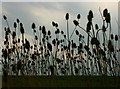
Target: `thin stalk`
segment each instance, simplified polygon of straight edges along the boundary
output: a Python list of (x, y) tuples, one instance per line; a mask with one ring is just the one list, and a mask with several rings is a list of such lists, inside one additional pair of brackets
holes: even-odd
[(103, 29), (99, 29), (98, 31), (97, 29), (96, 35), (96, 39), (98, 37), (99, 33), (97, 33)]
[(93, 37), (95, 37), (95, 34), (93, 24), (92, 25)]
[(84, 31), (92, 38), (93, 37), (89, 34), (87, 32), (84, 28), (79, 25), (77, 26), (82, 29)]
[[(104, 49), (105, 47), (105, 32), (103, 32), (103, 37)], [(104, 50), (105, 52), (105, 49)]]
[[(77, 27), (76, 25), (71, 35), (70, 36), (70, 41), (72, 37), (74, 32)], [(79, 19), (78, 20), (79, 22)]]
[(102, 20), (104, 20), (101, 12), (101, 8), (99, 6), (99, 10)]
[(39, 44), (40, 42), (39, 46), (41, 43), (41, 31), (40, 29), (39, 36)]
[(76, 30), (77, 26), (76, 25), (71, 35), (70, 36), (70, 41), (72, 37), (75, 30)]
[(8, 21), (6, 19), (7, 26), (10, 27)]
[[(22, 34), (22, 38), (23, 44), (23, 51), (26, 51), (24, 49), (24, 34)], [(24, 52), (24, 53), (25, 53), (26, 52)]]
[(67, 19), (67, 36), (69, 42), (69, 24)]
[(88, 32), (88, 35), (87, 44), (89, 48), (89, 34)]
[[(92, 76), (94, 72), (93, 70), (94, 70), (93, 62), (95, 61), (92, 61), (96, 59), (93, 58), (93, 60), (91, 60), (91, 72)], [(93, 45), (91, 45), (92, 47), (91, 46), (93, 54), (94, 55), (93, 49)]]
[[(67, 38), (64, 37), (66, 41), (68, 41), (69, 42)], [(63, 34), (63, 36), (64, 36), (64, 35)]]
[(19, 28), (20, 30), (19, 24), (18, 22), (18, 30), (17, 35), (18, 33), (18, 39), (19, 37), (19, 30), (20, 32)]
[[(111, 23), (109, 24), (110, 26), (109, 37), (110, 40), (111, 30)], [(107, 22), (107, 24), (108, 24), (108, 23)]]

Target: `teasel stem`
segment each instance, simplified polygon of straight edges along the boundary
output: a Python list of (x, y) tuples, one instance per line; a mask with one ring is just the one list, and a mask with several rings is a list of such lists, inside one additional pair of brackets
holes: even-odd
[[(67, 19), (67, 32), (68, 40), (69, 42), (69, 24)], [(69, 44), (70, 43), (68, 43), (68, 44)]]
[(6, 20), (7, 26), (10, 28), (7, 18)]
[[(70, 36), (70, 41), (73, 35), (75, 30), (76, 30), (77, 26), (76, 25), (71, 35)], [(78, 20), (79, 22), (79, 19)]]
[(102, 20), (104, 20), (101, 12), (101, 8), (99, 6), (99, 10)]
[(91, 27), (92, 25), (93, 37), (95, 37), (95, 33), (93, 25), (93, 22), (92, 24)]
[(80, 28), (88, 34), (90, 38), (91, 36), (91, 38), (93, 37), (89, 34), (88, 33), (84, 28), (79, 25), (77, 26)]
[(87, 44), (89, 48), (89, 39), (90, 41), (89, 36), (89, 31), (88, 33)]
[(71, 35), (70, 36), (70, 41), (73, 35), (75, 30), (76, 30), (77, 26), (76, 25)]
[[(111, 26), (111, 22), (109, 23), (110, 27), (109, 34), (109, 38), (110, 40), (111, 32), (111, 28), (112, 30)], [(108, 23), (107, 22), (107, 24), (108, 24)]]
[(96, 39), (98, 37), (99, 33), (99, 31), (103, 30), (101, 29), (99, 29), (98, 31), (97, 29), (96, 35)]

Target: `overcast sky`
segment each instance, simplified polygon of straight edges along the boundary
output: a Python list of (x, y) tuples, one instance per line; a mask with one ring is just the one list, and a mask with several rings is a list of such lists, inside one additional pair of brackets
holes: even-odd
[[(2, 17), (1, 15), (5, 14), (9, 18), (9, 22), (11, 27), (13, 22), (15, 21), (16, 18), (19, 18), (24, 24), (25, 25), (25, 29), (26, 29), (26, 34), (28, 34), (31, 35), (32, 32), (30, 27), (32, 26), (30, 25), (32, 22), (35, 22), (37, 24), (38, 27), (39, 25), (45, 25), (48, 27), (47, 29), (49, 28), (50, 30), (53, 30), (53, 28), (52, 29), (51, 22), (53, 20), (60, 23), (59, 24), (60, 26), (59, 26), (61, 29), (67, 30), (65, 28), (66, 25), (65, 25), (65, 20), (64, 20), (64, 17), (67, 12), (69, 12), (70, 13), (71, 21), (70, 25), (72, 26), (70, 27), (71, 28), (70, 31), (72, 31), (73, 29), (73, 24), (72, 21), (73, 21), (73, 19), (75, 19), (77, 14), (80, 13), (82, 17), (81, 19), (81, 24), (84, 28), (87, 22), (86, 15), (87, 16), (89, 10), (92, 10), (94, 12), (95, 16), (94, 16), (95, 18), (94, 18), (94, 22), (97, 22), (98, 24), (101, 25), (101, 18), (100, 17), (99, 11), (98, 11), (99, 7), (101, 7), (101, 10), (103, 10), (104, 8), (108, 8), (112, 16), (112, 27), (115, 29), (113, 31), (114, 33), (117, 33), (117, 25), (115, 20), (115, 18), (118, 19), (118, 2), (119, 0), (114, 0), (114, 3), (113, 0), (0, 0), (0, 17)], [(0, 20), (0, 27), (2, 27), (3, 26), (4, 28), (5, 24), (3, 20)], [(50, 3), (50, 2), (63, 2), (63, 3)], [(0, 33), (0, 41), (2, 37), (2, 32)], [(1, 21), (3, 22), (3, 25), (1, 24)], [(45, 3), (41, 3), (41, 2), (45, 2)], [(72, 2), (72, 3), (68, 3), (68, 2)], [(14, 2), (14, 3), (11, 3), (11, 2)], [(32, 3), (29, 3), (29, 2), (32, 2)], [(36, 2), (36, 3), (33, 3), (33, 2)], [(64, 3), (64, 2), (67, 2), (67, 3)], [(76, 2), (76, 3), (73, 3), (73, 2)], [(21, 2), (23, 2), (22, 4)], [(15, 3), (18, 2), (18, 3)], [(23, 3), (26, 2), (26, 3)]]
[[(92, 10), (94, 14), (94, 17), (93, 22), (98, 24), (101, 28), (102, 24), (102, 20), (99, 12), (99, 8), (100, 6), (102, 12), (105, 8), (109, 8), (108, 9), (111, 14), (112, 22), (112, 30), (115, 34), (118, 33), (118, 26), (115, 19), (118, 19), (118, 3), (116, 2), (3, 2), (2, 5), (2, 15), (6, 15), (8, 19), (9, 23), (12, 29), (13, 27), (13, 22), (16, 21), (16, 18), (19, 18), (20, 20), (24, 25), (25, 29), (25, 33), (26, 33), (28, 37), (31, 37), (33, 32), (31, 28), (31, 24), (34, 22), (35, 23), (37, 27), (45, 25), (47, 30), (51, 30), (53, 33), (54, 31), (55, 30), (51, 24), (52, 21), (58, 22), (60, 30), (64, 30), (62, 31), (66, 32), (66, 25), (65, 14), (68, 13), (70, 14), (69, 27), (70, 25), (70, 33), (73, 31), (74, 27), (73, 20), (76, 19), (77, 14), (79, 14), (81, 15), (80, 24), (83, 28), (86, 28), (87, 21), (87, 17), (89, 10)], [(6, 24), (4, 20), (2, 20), (2, 24), (3, 28), (7, 25)], [(79, 29), (77, 30), (83, 34), (85, 33)], [(76, 36), (74, 34), (73, 39), (76, 40)], [(54, 32), (53, 35), (52, 33), (53, 37), (54, 37)]]

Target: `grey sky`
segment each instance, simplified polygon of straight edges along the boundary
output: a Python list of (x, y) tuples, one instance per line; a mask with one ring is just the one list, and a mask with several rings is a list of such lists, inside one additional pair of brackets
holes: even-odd
[[(37, 26), (41, 26), (45, 25), (47, 30), (52, 30), (50, 31), (54, 32), (54, 29), (51, 24), (52, 21), (58, 22), (60, 30), (62, 30), (66, 32), (66, 21), (64, 17), (67, 12), (70, 14), (70, 19), (69, 23), (70, 29), (70, 33), (73, 31), (74, 27), (73, 20), (76, 19), (76, 15), (78, 14), (82, 14), (81, 15), (80, 25), (84, 28), (86, 28), (87, 21), (87, 17), (89, 10), (92, 10), (94, 14), (94, 20), (93, 18), (94, 23), (98, 23), (101, 28), (101, 26), (102, 20), (99, 11), (99, 7), (101, 7), (101, 11), (105, 9), (105, 8), (109, 8), (108, 9), (111, 14), (112, 22), (112, 29), (115, 34), (118, 33), (118, 26), (115, 20), (115, 18), (118, 19), (118, 6), (117, 2), (65, 2), (30, 2), (32, 3), (28, 2), (3, 2), (2, 5), (2, 14), (7, 16), (10, 24), (11, 28), (13, 27), (13, 22), (16, 21), (16, 18), (19, 18), (21, 22), (23, 22), (25, 29), (26, 34), (30, 37), (32, 34), (31, 24), (34, 22), (36, 25)], [(6, 24), (5, 21), (2, 20), (3, 25), (2, 25), (3, 27), (7, 25)], [(85, 33), (79, 29), (77, 30), (83, 34)], [(76, 36), (74, 34), (73, 39), (76, 40)]]
[[(113, 0), (0, 0), (3, 2), (113, 2)], [(118, 2), (120, 0), (114, 0), (114, 2)]]

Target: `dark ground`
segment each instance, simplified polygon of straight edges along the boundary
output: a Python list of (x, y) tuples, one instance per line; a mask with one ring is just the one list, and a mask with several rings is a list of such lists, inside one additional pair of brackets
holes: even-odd
[(116, 77), (104, 76), (9, 76), (6, 78), (2, 77), (2, 88), (4, 89), (8, 88), (6, 89), (12, 89), (12, 88), (16, 89), (20, 88), (18, 89), (29, 89), (33, 88), (31, 89), (39, 88), (37, 89), (45, 88), (49, 88), (51, 87), (52, 89), (55, 88), (57, 89), (65, 87), (79, 87), (83, 88), (84, 87), (89, 89), (93, 88), (98, 87), (101, 89), (103, 89), (104, 86), (105, 89), (107, 88), (109, 89), (110, 87), (118, 89), (120, 89), (120, 77)]

